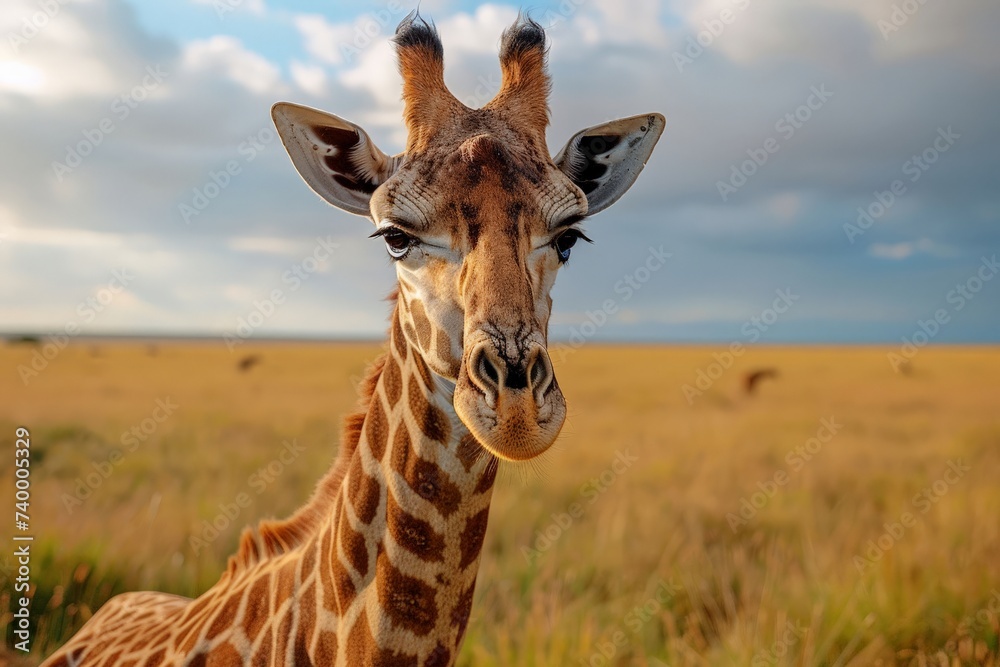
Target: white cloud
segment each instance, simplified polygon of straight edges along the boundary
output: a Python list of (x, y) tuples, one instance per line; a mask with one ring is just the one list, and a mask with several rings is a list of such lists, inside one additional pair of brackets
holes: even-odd
[[(782, 0), (685, 0), (675, 8), (685, 25), (683, 41), (702, 32), (707, 48), (740, 63), (753, 63), (768, 58), (795, 57), (837, 66), (861, 62), (870, 57), (886, 60), (897, 60), (942, 52), (965, 53), (980, 60), (999, 61), (996, 50), (986, 54), (984, 47), (989, 41), (982, 23), (974, 14), (980, 11), (975, 2), (937, 3), (911, 3), (918, 8), (911, 13), (902, 12), (899, 2), (872, 2), (868, 0), (802, 0), (793, 3)], [(983, 40), (973, 38), (977, 31)]]
[(231, 12), (245, 10), (258, 16), (263, 16), (267, 10), (264, 0), (191, 0), (194, 4), (211, 6), (215, 8), (218, 15), (223, 18)]
[(334, 65), (342, 64), (345, 60), (344, 45), (350, 45), (353, 32), (351, 25), (331, 23), (324, 16), (317, 14), (303, 14), (295, 17), (293, 21), (303, 40), (306, 51), (313, 57), (321, 62)]
[[(107, 96), (116, 93), (116, 76), (112, 66), (101, 57), (102, 46), (98, 37), (89, 31), (79, 15), (67, 10), (63, 3), (55, 3), (56, 11), (50, 12), (42, 11), (38, 3), (27, 0), (7, 0), (0, 15), (0, 35), (4, 35), (4, 52), (9, 58), (0, 58), (0, 95), (8, 92), (48, 101), (62, 101), (70, 98)], [(84, 7), (91, 3), (81, 2)]]
[(278, 94), (285, 90), (278, 67), (260, 55), (243, 47), (241, 41), (231, 36), (216, 35), (206, 40), (192, 42), (185, 46), (182, 57), (183, 67), (193, 71), (207, 71), (222, 75), (258, 94), (271, 93)]
[(293, 82), (301, 89), (310, 94), (317, 96), (322, 96), (327, 92), (328, 82), (327, 74), (322, 66), (305, 64), (295, 60), (290, 63), (290, 72)]
[(44, 87), (45, 81), (44, 73), (39, 69), (18, 61), (12, 60), (8, 61), (0, 61), (0, 89), (27, 95), (37, 94)]
[(500, 37), (504, 29), (511, 25), (518, 15), (518, 9), (508, 5), (485, 4), (478, 7), (473, 14), (461, 12), (436, 23), (448, 55), (454, 55), (475, 53), (493, 55), (497, 54)]
[(620, 1), (594, 4), (599, 15), (597, 19), (599, 28), (592, 39), (603, 41), (613, 41), (634, 44), (638, 43), (659, 48), (665, 44), (667, 36), (663, 26), (664, 22), (665, 2), (661, 0), (622, 0)]
[(309, 245), (286, 237), (260, 236), (240, 236), (229, 238), (226, 243), (231, 250), (239, 252), (266, 254), (291, 257), (306, 256)]

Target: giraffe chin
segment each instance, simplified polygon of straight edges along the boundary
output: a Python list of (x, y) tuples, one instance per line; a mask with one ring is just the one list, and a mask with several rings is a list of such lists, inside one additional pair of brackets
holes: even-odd
[(485, 395), (464, 378), (460, 378), (454, 397), (454, 406), (457, 415), (480, 444), (488, 451), (500, 459), (511, 462), (520, 462), (532, 459), (547, 451), (559, 434), (566, 417), (566, 405), (562, 393), (554, 383), (540, 405), (531, 391), (525, 390), (508, 390), (498, 393), (495, 408), (490, 406)]

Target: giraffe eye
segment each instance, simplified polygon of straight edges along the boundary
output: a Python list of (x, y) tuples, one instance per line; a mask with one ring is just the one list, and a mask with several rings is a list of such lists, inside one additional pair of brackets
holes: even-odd
[(576, 229), (570, 229), (558, 237), (553, 242), (553, 246), (557, 251), (559, 262), (564, 263), (570, 258), (571, 250), (579, 239), (583, 239), (589, 243), (593, 242), (580, 231)]
[(381, 236), (385, 242), (389, 255), (396, 260), (400, 260), (404, 258), (408, 255), (410, 250), (417, 242), (415, 238), (395, 227), (387, 227), (372, 236)]

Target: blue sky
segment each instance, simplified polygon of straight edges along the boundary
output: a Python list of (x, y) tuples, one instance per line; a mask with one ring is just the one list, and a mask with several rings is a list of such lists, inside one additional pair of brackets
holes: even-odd
[[(667, 129), (640, 181), (624, 199), (586, 225), (596, 244), (579, 250), (557, 281), (552, 335), (597, 340), (816, 342), (900, 342), (942, 316), (934, 342), (1000, 341), (1000, 278), (991, 259), (1000, 252), (1000, 48), (1000, 7), (987, 0), (959, 0), (948, 3), (887, 0), (564, 0), (525, 5), (549, 30), (554, 86), (549, 144), (554, 154), (575, 131), (610, 119), (658, 110), (668, 118)], [(0, 331), (61, 331), (71, 324), (84, 334), (122, 333), (223, 335), (251, 316), (276, 289), (284, 301), (255, 331), (256, 336), (380, 337), (394, 275), (380, 242), (367, 239), (369, 223), (326, 206), (300, 182), (271, 128), (267, 109), (280, 99), (316, 106), (358, 122), (387, 153), (403, 147), (399, 82), (389, 41), (395, 26), (415, 3), (251, 0), (65, 0), (46, 16), (42, 0), (9, 0), (0, 9), (0, 147)], [(461, 101), (481, 106), (497, 91), (497, 40), (520, 8), (516, 4), (425, 0), (420, 11), (437, 22), (445, 42), (448, 83)], [(654, 247), (672, 258), (648, 277), (640, 270)], [(763, 329), (780, 291), (796, 298)], [(313, 268), (294, 290), (284, 276), (304, 263)], [(616, 304), (608, 319), (598, 312), (609, 298)]]

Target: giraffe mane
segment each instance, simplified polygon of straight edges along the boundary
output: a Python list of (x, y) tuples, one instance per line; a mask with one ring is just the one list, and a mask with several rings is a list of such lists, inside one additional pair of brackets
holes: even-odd
[[(339, 490), (348, 471), (351, 459), (358, 446), (363, 425), (385, 365), (387, 356), (383, 354), (371, 363), (359, 388), (359, 396), (355, 411), (345, 417), (341, 435), (341, 442), (335, 462), (318, 483), (309, 501), (292, 516), (283, 520), (263, 520), (255, 527), (245, 528), (241, 535), (237, 551), (228, 561), (227, 574), (234, 576), (262, 562), (289, 552), (306, 542), (332, 510)], [(398, 288), (389, 295), (388, 300), (395, 303), (398, 296)]]

